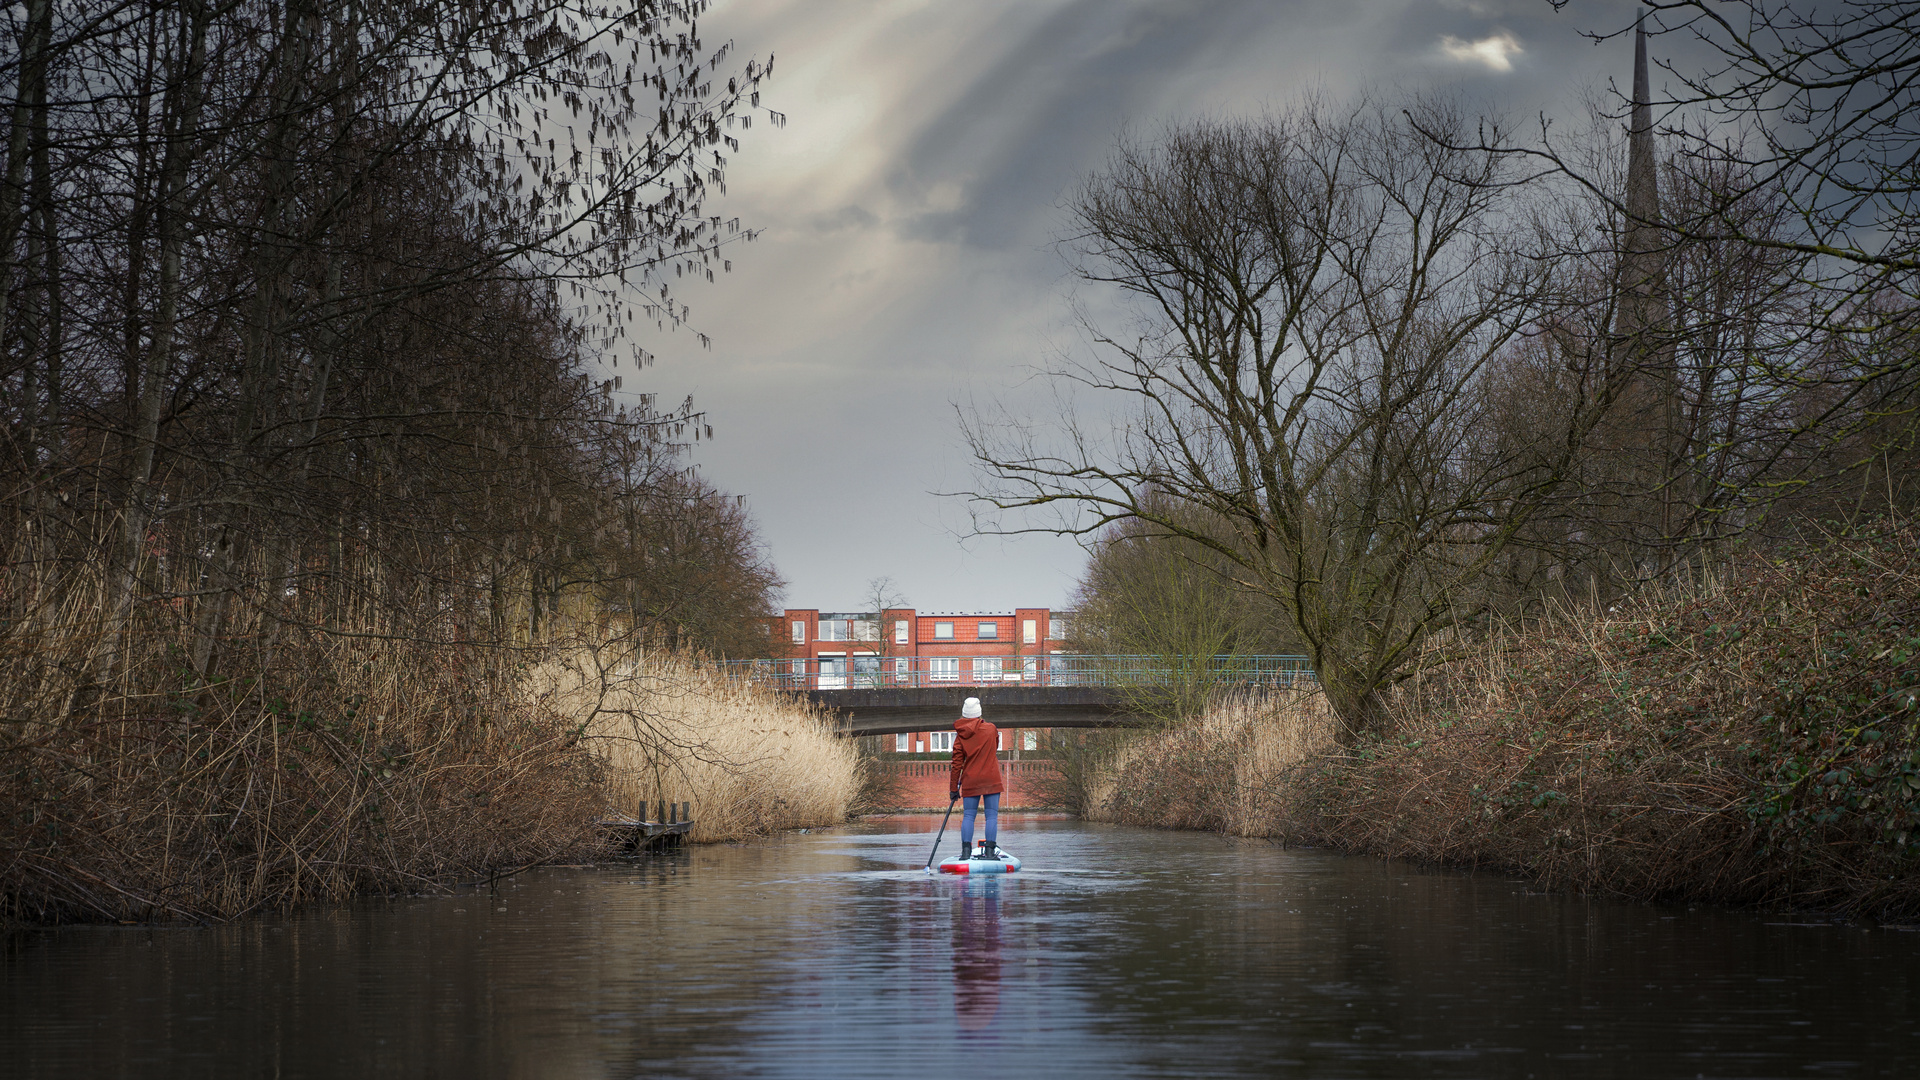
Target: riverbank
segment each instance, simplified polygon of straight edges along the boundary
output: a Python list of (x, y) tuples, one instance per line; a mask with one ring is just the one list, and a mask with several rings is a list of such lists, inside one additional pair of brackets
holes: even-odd
[(859, 783), (853, 748), (827, 734), (817, 713), (781, 697), (728, 683), (691, 658), (665, 655), (611, 657), (605, 649), (552, 650), (530, 663), (528, 651), (459, 650), (395, 640), (284, 637), (270, 675), (198, 685), (158, 670), (177, 659), (166, 641), (142, 642), (126, 684), (183, 687), (173, 692), (82, 696), (62, 689), (61, 673), (84, 670), (94, 645), (50, 632), (9, 634), (0, 664), (0, 767), (0, 923), (215, 921), (362, 893), (428, 890), (543, 863), (583, 861), (614, 854), (613, 837), (593, 824), (611, 810), (632, 810), (639, 798), (693, 803), (696, 843), (844, 821)]
[(1289, 763), (1255, 764), (1242, 750), (1264, 730), (1273, 741), (1292, 723), (1296, 742), (1326, 737), (1298, 712), (1210, 722), (1137, 741), (1116, 764), (1100, 804), (1114, 820), (1276, 837), (1353, 852), (1502, 869), (1552, 888), (1639, 898), (1833, 910), (1892, 920), (1920, 914), (1920, 709), (1920, 532), (1903, 522), (1847, 537), (1735, 558), (1710, 577), (1646, 593), (1603, 612), (1568, 613), (1494, 642), (1406, 684), (1392, 702), (1394, 736), (1341, 750), (1326, 743)]
[(802, 699), (742, 680), (728, 679), (712, 666), (685, 655), (646, 653), (614, 660), (584, 650), (546, 663), (531, 679), (536, 697), (547, 707), (572, 718), (606, 769), (603, 796), (607, 808), (632, 813), (640, 803), (690, 803), (694, 825), (688, 839), (695, 843), (733, 841), (785, 830), (844, 824), (861, 791), (863, 766), (854, 740), (834, 738), (825, 715)]

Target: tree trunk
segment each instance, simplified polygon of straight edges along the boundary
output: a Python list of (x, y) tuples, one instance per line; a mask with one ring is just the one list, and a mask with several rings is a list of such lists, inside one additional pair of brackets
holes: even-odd
[(175, 104), (166, 110), (171, 119), (161, 176), (159, 297), (151, 340), (141, 372), (130, 464), (118, 556), (109, 585), (109, 620), (96, 670), (103, 684), (115, 675), (132, 610), (147, 533), (155, 513), (152, 480), (160, 422), (173, 365), (183, 278), (183, 250), (188, 234), (188, 221), (196, 196), (189, 183), (192, 164), (198, 152), (210, 14), (205, 0), (188, 0), (184, 5), (178, 68), (164, 91)]

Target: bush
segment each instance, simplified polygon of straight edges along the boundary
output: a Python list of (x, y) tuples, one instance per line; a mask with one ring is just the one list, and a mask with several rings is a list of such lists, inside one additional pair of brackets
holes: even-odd
[(1884, 916), (1920, 914), (1920, 709), (1920, 538), (1911, 522), (1897, 521), (1824, 541), (1741, 555), (1709, 577), (1654, 590), (1604, 613), (1564, 614), (1518, 637), (1503, 639), (1404, 688), (1395, 703), (1395, 733), (1296, 769), (1281, 816), (1286, 832), (1354, 850), (1512, 869), (1552, 886), (1633, 896), (1846, 909)]

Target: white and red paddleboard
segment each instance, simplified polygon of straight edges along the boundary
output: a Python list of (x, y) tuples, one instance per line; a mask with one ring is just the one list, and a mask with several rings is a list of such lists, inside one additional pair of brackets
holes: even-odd
[(1020, 859), (1000, 848), (998, 857), (989, 859), (949, 857), (938, 864), (939, 872), (950, 874), (1003, 874), (1018, 871), (1021, 867)]

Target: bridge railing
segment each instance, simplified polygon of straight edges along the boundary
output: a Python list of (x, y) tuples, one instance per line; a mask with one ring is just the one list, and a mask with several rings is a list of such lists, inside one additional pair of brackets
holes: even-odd
[(1197, 679), (1220, 685), (1291, 687), (1317, 681), (1307, 657), (1282, 655), (1189, 657), (1058, 654), (1032, 656), (964, 657), (898, 657), (856, 654), (851, 656), (735, 661), (723, 665), (730, 676), (766, 686), (797, 691), (995, 686), (1150, 688), (1189, 683)]

